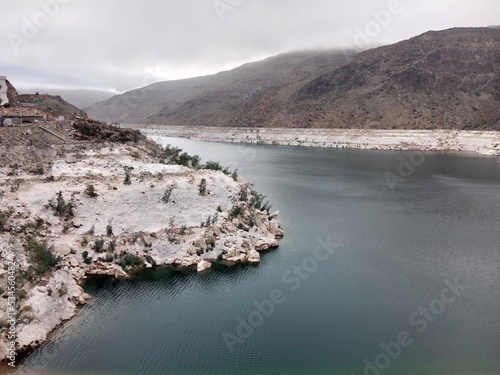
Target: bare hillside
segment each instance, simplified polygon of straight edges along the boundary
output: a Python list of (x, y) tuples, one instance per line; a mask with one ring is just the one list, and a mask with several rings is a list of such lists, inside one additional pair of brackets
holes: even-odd
[(406, 129), (480, 129), (500, 130), (500, 28), (457, 28), (441, 31), (433, 31), (399, 43), (366, 51), (348, 59), (343, 53), (302, 53), (282, 55), (211, 76), (159, 83), (115, 97), (86, 109), (90, 115), (102, 120), (130, 123), (209, 126), (262, 127)]

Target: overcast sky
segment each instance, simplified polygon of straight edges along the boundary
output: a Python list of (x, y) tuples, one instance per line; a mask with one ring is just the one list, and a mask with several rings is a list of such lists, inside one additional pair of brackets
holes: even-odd
[(2, 19), (0, 26), (0, 75), (6, 75), (21, 93), (40, 90), (55, 94), (68, 94), (68, 89), (84, 89), (78, 98), (71, 96), (81, 106), (118, 93), (159, 81), (210, 74), (283, 52), (306, 49), (360, 47), (392, 43), (415, 36), (427, 31), (466, 26), (484, 26), (500, 24), (500, 8), (497, 0), (350, 0), (110, 0), (0, 0)]

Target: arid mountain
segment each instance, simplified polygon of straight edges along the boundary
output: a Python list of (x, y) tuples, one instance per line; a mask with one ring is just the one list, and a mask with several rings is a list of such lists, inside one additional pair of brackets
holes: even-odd
[(212, 125), (217, 124), (227, 124), (230, 119), (238, 115), (246, 103), (265, 97), (266, 93), (309, 79), (344, 63), (352, 56), (353, 52), (309, 52), (278, 55), (262, 61), (246, 64), (238, 68), (213, 75), (181, 80), (156, 83), (149, 86), (119, 95), (83, 109), (93, 118), (110, 122), (141, 123), (147, 122)]
[(459, 28), (437, 32), (433, 31), (399, 43), (366, 51), (347, 60), (343, 54), (299, 54), (279, 56), (212, 76), (187, 80), (160, 83), (116, 97), (88, 108), (89, 113), (99, 119), (136, 123), (187, 125), (329, 128), (460, 129), (500, 129), (500, 30), (492, 28)]

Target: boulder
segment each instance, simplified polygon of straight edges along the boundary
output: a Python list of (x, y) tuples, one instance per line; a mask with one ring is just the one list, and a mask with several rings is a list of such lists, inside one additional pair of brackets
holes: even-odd
[(269, 227), (271, 234), (272, 234), (277, 237), (283, 237), (284, 235), (280, 222), (276, 219), (272, 219), (269, 223)]
[(65, 159), (66, 163), (71, 164), (76, 163), (77, 161), (76, 157), (74, 155), (68, 154)]
[(198, 273), (203, 272), (211, 268), (211, 263), (204, 260), (201, 260), (197, 265), (197, 271)]
[(252, 250), (248, 253), (247, 258), (247, 262), (251, 264), (256, 264), (260, 263), (260, 255), (256, 250)]
[(269, 216), (269, 220), (278, 219), (279, 213), (281, 211), (277, 210), (279, 211), (276, 211), (270, 214)]

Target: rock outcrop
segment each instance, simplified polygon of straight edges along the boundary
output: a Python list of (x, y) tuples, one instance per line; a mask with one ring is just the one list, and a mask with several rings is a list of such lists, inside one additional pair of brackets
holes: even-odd
[[(215, 261), (229, 265), (239, 263), (255, 264), (260, 262), (259, 251), (277, 247), (283, 232), (276, 213), (270, 215), (262, 203), (263, 197), (241, 179), (236, 180), (219, 170), (195, 169), (184, 166), (160, 163), (152, 150), (157, 150), (151, 141), (135, 145), (99, 144), (52, 145), (49, 152), (42, 150), (38, 153), (24, 155), (28, 160), (21, 161), (17, 153), (18, 164), (0, 162), (0, 247), (3, 265), (0, 269), (0, 294), (7, 294), (7, 273), (4, 269), (11, 261), (16, 264), (16, 307), (19, 312), (17, 338), (19, 351), (27, 351), (41, 344), (53, 329), (76, 314), (78, 305), (85, 304), (89, 297), (80, 285), (93, 274), (124, 279), (137, 270), (166, 266), (207, 272)], [(8, 351), (7, 330), (0, 332), (0, 359), (4, 359)], [(6, 326), (7, 299), (0, 298), (0, 324)], [(9, 160), (8, 153), (16, 153), (19, 149), (4, 148), (5, 159)], [(206, 186), (206, 192), (200, 189), (202, 179)]]

